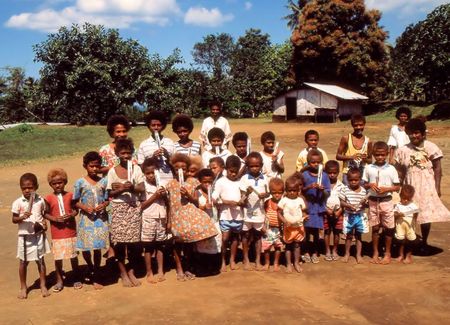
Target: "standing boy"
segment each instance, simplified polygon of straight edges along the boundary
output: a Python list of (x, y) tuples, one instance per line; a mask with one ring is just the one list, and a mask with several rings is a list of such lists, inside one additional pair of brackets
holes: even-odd
[(231, 131), (228, 120), (222, 116), (222, 107), (221, 103), (217, 101), (213, 101), (210, 105), (210, 112), (211, 116), (204, 119), (201, 129), (200, 134), (200, 139), (202, 144), (207, 150), (211, 149), (211, 144), (209, 140), (208, 135), (209, 131), (213, 128), (217, 128), (221, 129), (224, 133), (225, 137), (223, 143), (225, 145), (230, 141), (231, 137)]
[(263, 145), (263, 149), (260, 153), (263, 161), (262, 173), (270, 179), (275, 177), (280, 178), (284, 172), (284, 164), (283, 160), (284, 154), (279, 148), (275, 138), (275, 134), (270, 131), (265, 131), (261, 136), (261, 144)]
[(307, 164), (307, 155), (310, 149), (316, 149), (321, 152), (323, 159), (323, 164), (327, 164), (326, 163), (328, 159), (326, 152), (318, 147), (319, 139), (319, 133), (315, 130), (308, 130), (305, 134), (305, 142), (308, 146), (302, 150), (299, 154), (297, 158), (296, 165), (296, 170), (300, 172), (304, 172), (304, 168)]

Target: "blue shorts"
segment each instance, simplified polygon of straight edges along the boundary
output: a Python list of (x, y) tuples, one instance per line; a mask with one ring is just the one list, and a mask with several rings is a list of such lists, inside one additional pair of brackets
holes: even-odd
[(221, 220), (219, 221), (220, 229), (223, 232), (228, 232), (230, 231), (234, 233), (238, 233), (242, 231), (243, 226), (244, 222), (243, 220)]
[(361, 234), (369, 232), (369, 228), (368, 219), (366, 214), (362, 212), (356, 213), (352, 213), (346, 212), (344, 213), (343, 228), (343, 233), (346, 234), (352, 234), (353, 232), (354, 231)]

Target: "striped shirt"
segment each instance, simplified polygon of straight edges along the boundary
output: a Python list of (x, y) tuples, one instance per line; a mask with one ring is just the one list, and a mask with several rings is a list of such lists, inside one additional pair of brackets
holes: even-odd
[(274, 227), (279, 227), (278, 210), (278, 204), (271, 199), (268, 199), (265, 203), (265, 211), (269, 226)]
[(344, 186), (341, 190), (339, 194), (339, 198), (344, 201), (356, 207), (357, 211), (353, 211), (346, 208), (345, 209), (346, 212), (353, 213), (360, 213), (364, 211), (364, 204), (361, 203), (366, 199), (367, 192), (363, 187), (359, 187), (360, 191), (358, 192), (351, 190), (348, 186)]
[(196, 156), (200, 155), (201, 150), (201, 146), (200, 142), (193, 140), (193, 141), (190, 147), (184, 147), (177, 141), (178, 142), (174, 142), (174, 152), (176, 153), (180, 153), (191, 156)]

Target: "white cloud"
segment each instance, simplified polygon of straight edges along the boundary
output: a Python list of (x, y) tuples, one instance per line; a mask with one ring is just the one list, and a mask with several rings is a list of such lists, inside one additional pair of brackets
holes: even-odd
[(222, 14), (218, 8), (209, 9), (202, 7), (192, 7), (188, 9), (185, 15), (184, 20), (185, 23), (199, 26), (212, 27), (216, 27), (234, 19), (234, 16), (231, 14)]
[(244, 3), (245, 10), (249, 10), (251, 9), (253, 5), (252, 3), (247, 1), (247, 2)]
[(417, 13), (428, 12), (435, 8), (437, 6), (448, 2), (448, 0), (366, 0), (366, 4), (368, 8), (373, 9), (377, 9), (384, 12), (387, 12), (396, 10), (399, 16), (404, 17), (404, 16), (413, 15)]
[[(163, 25), (167, 24), (172, 16), (181, 14), (176, 0), (77, 0), (73, 6), (68, 6), (60, 10), (56, 10), (51, 8), (45, 8), (36, 12), (26, 12), (11, 16), (5, 23), (6, 27), (38, 30), (49, 32), (57, 31), (62, 26), (69, 26), (74, 23), (81, 24), (87, 22), (95, 24), (101, 24), (107, 27), (120, 28), (129, 28), (135, 23), (141, 22), (149, 24), (154, 24)], [(53, 0), (52, 3), (63, 1)]]

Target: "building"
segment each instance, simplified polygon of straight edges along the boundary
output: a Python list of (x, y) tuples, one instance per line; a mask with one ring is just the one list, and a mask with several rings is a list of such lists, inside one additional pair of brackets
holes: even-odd
[(353, 114), (362, 113), (362, 102), (369, 98), (344, 88), (334, 85), (311, 83), (305, 83), (303, 88), (295, 90), (291, 90), (286, 93), (276, 97), (273, 103), (273, 111), (272, 122), (282, 122), (290, 120), (305, 121), (311, 121), (315, 122), (322, 121), (336, 122), (338, 118), (343, 119), (347, 119)]

